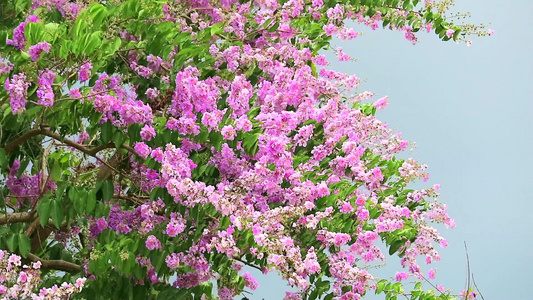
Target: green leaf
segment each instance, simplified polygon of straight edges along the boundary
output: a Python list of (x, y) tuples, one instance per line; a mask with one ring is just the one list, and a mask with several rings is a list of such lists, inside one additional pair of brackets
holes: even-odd
[(114, 193), (114, 188), (113, 184), (111, 180), (106, 180), (105, 182), (104, 180), (101, 188), (103, 195), (103, 201), (110, 201)]
[(401, 240), (395, 240), (391, 245), (389, 249), (389, 255), (393, 255), (405, 242)]
[(209, 137), (211, 144), (217, 151), (221, 151), (222, 147), (223, 138), (221, 134), (219, 132), (213, 131), (211, 133), (210, 131)]
[(107, 12), (106, 7), (100, 4), (95, 4), (95, 5), (90, 6), (89, 13), (92, 19), (92, 24), (94, 28), (99, 28), (104, 19), (107, 17)]
[(84, 213), (86, 208), (87, 194), (87, 192), (83, 191), (79, 192), (77, 192), (75, 197), (74, 198), (70, 198), (74, 206), (74, 209), (80, 214)]
[(101, 125), (101, 137), (103, 142), (105, 143), (109, 143), (110, 142), (113, 136), (113, 126), (110, 121), (107, 121), (107, 122)]
[(258, 150), (258, 143), (259, 133), (251, 134), (247, 133), (243, 139), (243, 141), (242, 145), (245, 151), (245, 153), (252, 156), (256, 154)]
[(225, 32), (224, 31), (222, 23), (217, 23), (212, 26), (211, 25), (210, 32), (211, 36), (221, 33)]
[(96, 205), (96, 191), (94, 190), (92, 190), (88, 192), (86, 202), (86, 212), (87, 214), (91, 214), (94, 212)]
[(18, 246), (22, 257), (26, 258), (27, 256), (30, 252), (31, 248), (31, 244), (29, 238), (24, 234), (18, 234)]
[(16, 235), (14, 234), (13, 234), (6, 238), (6, 243), (10, 252), (15, 252), (17, 249), (18, 243), (18, 239)]
[(8, 163), (8, 159), (4, 148), (0, 148), (0, 171), (6, 167), (7, 167)]
[(60, 164), (55, 159), (52, 168), (50, 172), (50, 178), (55, 181), (58, 181), (61, 177), (62, 170)]
[(84, 43), (83, 53), (88, 55), (93, 54), (94, 50), (100, 46), (102, 45), (102, 41), (101, 34), (102, 36), (102, 31), (96, 31), (91, 34), (87, 39), (85, 45)]
[(25, 28), (24, 33), (25, 37), (30, 45), (33, 45), (43, 41), (44, 26), (40, 23), (28, 22)]
[(385, 285), (387, 282), (387, 280), (381, 280), (377, 283), (376, 288), (375, 294), (376, 292), (376, 294), (380, 294), (384, 289)]
[(124, 133), (118, 130), (113, 134), (113, 142), (115, 145), (115, 147), (120, 148), (123, 144), (125, 140), (125, 136)]
[(61, 44), (61, 45), (59, 53), (60, 58), (64, 58), (68, 57), (68, 55), (72, 47), (72, 41), (68, 40), (64, 40)]
[(60, 202), (56, 200), (51, 200), (50, 202), (51, 210), (51, 214), (52, 220), (55, 226), (58, 228), (60, 227), (62, 222), (64, 218), (64, 208)]
[(49, 197), (45, 197), (39, 201), (37, 208), (37, 213), (38, 211), (40, 224), (43, 227), (47, 225), (50, 217), (50, 201)]

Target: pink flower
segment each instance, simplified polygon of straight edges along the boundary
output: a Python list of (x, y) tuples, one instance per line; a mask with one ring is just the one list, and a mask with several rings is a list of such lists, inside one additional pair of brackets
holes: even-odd
[(50, 53), (51, 46), (48, 42), (44, 41), (30, 47), (28, 53), (31, 57), (32, 62), (33, 61), (36, 61), (41, 56), (42, 52)]
[(179, 267), (180, 263), (180, 261), (179, 257), (176, 253), (172, 253), (172, 254), (167, 256), (165, 260), (165, 261), (167, 265), (171, 270)]
[(138, 155), (144, 159), (146, 159), (150, 153), (151, 151), (150, 147), (143, 142), (137, 142), (134, 147), (135, 151), (139, 154)]
[(341, 208), (341, 212), (344, 213), (348, 213), (353, 211), (354, 209), (349, 202), (345, 202), (342, 206)]
[(163, 160), (164, 155), (163, 151), (159, 148), (155, 148), (157, 149), (153, 149), (153, 151), (151, 153), (151, 157), (158, 162), (162, 162)]
[(409, 275), (405, 272), (396, 272), (395, 277), (396, 275), (396, 281), (401, 282), (403, 280), (407, 279)]
[(159, 249), (159, 250), (162, 249), (161, 243), (160, 242), (155, 236), (151, 235), (147, 238), (145, 245), (146, 243), (146, 247), (150, 250)]
[(75, 286), (79, 288), (80, 289), (82, 289), (87, 279), (85, 278), (78, 278), (76, 281)]
[(492, 29), (488, 29), (488, 35), (491, 36), (495, 33), (494, 32)]
[(20, 266), (21, 264), (21, 257), (17, 255), (13, 254), (11, 254), (8, 260), (9, 263), (16, 266)]
[(434, 269), (430, 269), (428, 272), (428, 277), (431, 279), (435, 279), (435, 277), (436, 273)]
[(82, 96), (79, 89), (77, 88), (75, 89), (71, 89), (69, 92), (71, 98), (77, 99), (82, 98)]
[(222, 128), (221, 133), (224, 138), (224, 139), (229, 140), (233, 140), (237, 134), (235, 130), (232, 125), (227, 125)]
[(142, 139), (148, 141), (149, 141), (154, 137), (156, 136), (156, 133), (153, 127), (149, 125), (146, 125), (141, 129), (140, 134)]
[(387, 96), (386, 96), (379, 99), (375, 102), (374, 101), (373, 106), (380, 110), (384, 108), (388, 105), (388, 100)]
[(150, 88), (146, 90), (146, 94), (147, 98), (151, 100), (155, 100), (159, 95), (159, 90), (158, 92), (157, 88)]
[(83, 65), (82, 64), (78, 73), (78, 79), (80, 82), (84, 82), (90, 79), (91, 74), (91, 70), (93, 67), (91, 63), (89, 62), (85, 62)]
[(247, 272), (243, 274), (243, 277), (245, 281), (245, 286), (251, 289), (252, 290), (256, 290), (259, 286), (259, 284), (253, 276), (248, 272)]
[(455, 32), (456, 31), (452, 29), (448, 29), (446, 32), (446, 36), (449, 38), (451, 38)]
[(20, 272), (18, 280), (19, 283), (25, 283), (27, 281), (28, 277), (27, 273), (25, 272)]

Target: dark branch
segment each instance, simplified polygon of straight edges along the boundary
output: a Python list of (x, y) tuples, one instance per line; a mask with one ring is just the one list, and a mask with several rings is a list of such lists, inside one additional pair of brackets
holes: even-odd
[(20, 145), (32, 137), (37, 135), (42, 134), (42, 129), (33, 129), (31, 130), (25, 134), (19, 137), (5, 147), (5, 149), (6, 153), (10, 153)]
[(45, 260), (31, 253), (27, 255), (29, 259), (35, 262), (40, 261), (42, 265), (41, 267), (47, 269), (51, 269), (63, 271), (68, 272), (78, 272), (82, 271), (82, 266), (69, 262), (62, 260)]

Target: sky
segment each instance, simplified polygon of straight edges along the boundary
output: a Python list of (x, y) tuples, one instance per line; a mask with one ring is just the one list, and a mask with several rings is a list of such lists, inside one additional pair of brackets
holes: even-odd
[[(362, 79), (361, 91), (367, 90), (375, 93), (377, 97), (388, 96), (390, 105), (376, 116), (408, 140), (416, 142), (417, 148), (409, 155), (428, 165), (431, 176), (428, 184), (441, 183), (439, 201), (448, 204), (450, 214), (457, 224), (454, 229), (440, 231), (450, 245), (441, 251), (442, 261), (431, 266), (438, 268), (435, 282), (455, 291), (463, 289), (466, 278), (466, 253), (464, 243), (467, 244), (471, 272), (484, 299), (531, 299), (530, 284), (533, 267), (533, 201), (530, 196), (533, 189), (533, 96), (533, 32), (530, 28), (533, 0), (457, 0), (453, 11), (470, 12), (469, 23), (483, 23), (496, 32), (492, 37), (473, 38), (473, 46), (440, 41), (436, 35), (419, 34), (419, 43), (414, 46), (405, 40), (402, 33), (357, 27), (365, 33), (352, 41), (334, 41), (334, 47), (340, 46), (357, 61), (337, 63), (333, 55), (328, 56), (333, 69), (358, 76)], [(282, 299), (287, 287), (276, 275), (270, 274), (266, 276), (256, 275), (261, 286), (249, 299)], [(397, 261), (391, 259), (388, 266), (379, 271), (390, 276), (401, 270)], [(369, 295), (364, 299), (384, 299), (383, 295)]]

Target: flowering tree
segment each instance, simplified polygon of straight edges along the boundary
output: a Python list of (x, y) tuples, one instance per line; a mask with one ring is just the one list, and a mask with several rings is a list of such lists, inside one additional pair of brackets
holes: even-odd
[[(401, 31), (414, 44), (417, 31), (435, 32), (441, 39), (459, 41), (471, 34), (484, 34), (482, 27), (454, 25), (443, 16), (451, 1), (415, 0), (353, 0), (349, 1), (297, 0), (216, 1), (200, 0), (174, 1), (137, 0), (119, 1), (13, 0), (0, 3), (0, 80), (6, 84), (0, 90), (0, 165), (2, 173), (0, 249), (0, 295), (8, 299), (69, 297), (91, 299), (230, 299), (259, 285), (246, 268), (277, 273), (299, 291), (286, 293), (286, 299), (359, 299), (367, 293), (385, 293), (390, 300), (404, 294), (415, 299), (449, 299), (452, 293), (440, 286), (432, 290), (423, 290), (422, 281), (435, 276), (434, 270), (422, 271), (420, 257), (429, 265), (440, 258), (435, 246), (447, 243), (431, 223), (455, 224), (446, 213), (446, 206), (435, 201), (438, 185), (422, 190), (408, 189), (409, 181), (427, 178), (426, 165), (394, 157), (409, 144), (374, 117), (375, 111), (387, 105), (387, 98), (364, 104), (373, 94), (357, 91), (359, 78), (327, 69), (328, 63), (320, 51), (329, 49), (331, 38), (354, 39), (359, 33), (346, 26), (346, 21)], [(383, 280), (369, 271), (388, 254), (401, 256), (401, 271)], [(401, 285), (408, 277), (419, 283), (414, 286)], [(341, 62), (350, 58), (340, 50), (336, 52)]]

